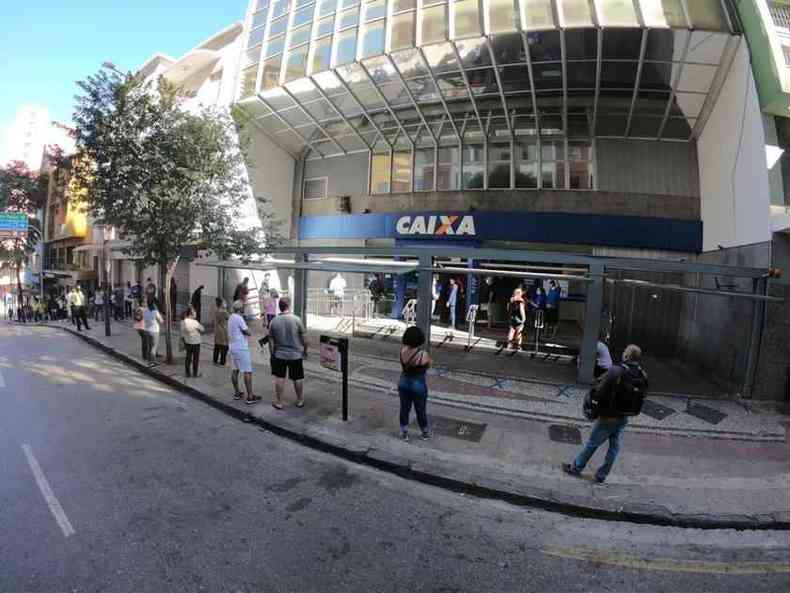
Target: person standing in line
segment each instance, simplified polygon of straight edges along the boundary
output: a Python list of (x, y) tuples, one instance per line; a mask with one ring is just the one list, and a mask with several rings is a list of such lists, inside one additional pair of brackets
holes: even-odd
[(153, 301), (155, 305), (157, 302), (157, 288), (150, 277), (146, 281), (146, 285), (144, 291), (144, 299), (146, 303)]
[(283, 407), (282, 398), (286, 376), (293, 382), (294, 389), (296, 396), (296, 407), (300, 408), (304, 407), (303, 382), (304, 378), (303, 359), (307, 357), (308, 347), (305, 328), (301, 319), (291, 312), (289, 298), (280, 298), (278, 305), (280, 315), (273, 319), (269, 326), (269, 345), (271, 356), (271, 370), (274, 377), (275, 395), (272, 406), (280, 411)]
[(224, 300), (216, 297), (215, 302), (216, 307), (214, 323), (214, 340), (213, 363), (219, 366), (225, 366), (228, 349), (228, 323), (229, 315)]
[(123, 290), (124, 294), (124, 318), (132, 318), (132, 314), (135, 297), (134, 296), (134, 292), (132, 287), (130, 281), (127, 281), (125, 289)]
[(523, 299), (523, 293), (521, 288), (516, 288), (510, 301), (508, 306), (509, 328), (507, 343), (507, 350), (512, 348), (515, 352), (521, 349), (522, 336), (526, 319), (525, 303)]
[(330, 315), (340, 312), (341, 317), (343, 313), (343, 306), (344, 292), (347, 285), (346, 281), (339, 272), (331, 279), (329, 286), (329, 290), (331, 297)]
[(553, 278), (550, 282), (550, 287), (546, 295), (546, 307), (545, 320), (548, 327), (548, 335), (553, 338), (556, 335), (559, 318), (559, 310), (561, 291), (556, 281)]
[(81, 324), (85, 325), (86, 330), (90, 330), (88, 323), (88, 321), (85, 303), (85, 296), (81, 289), (81, 285), (77, 284), (70, 294), (70, 303), (73, 317), (75, 318), (78, 331), (81, 331)]
[(102, 287), (97, 287), (97, 288), (94, 294), (94, 321), (98, 322), (101, 315), (102, 321), (104, 320), (104, 292)]
[(181, 324), (181, 337), (184, 341), (186, 350), (185, 363), (185, 376), (188, 378), (201, 376), (198, 372), (201, 341), (201, 334), (205, 332), (205, 328), (197, 321), (195, 309), (191, 306), (184, 312)]
[(458, 297), (458, 286), (454, 278), (450, 278), (449, 290), (446, 305), (449, 310), (450, 328), (456, 329), (456, 317)]
[(241, 400), (243, 396), (239, 388), (239, 373), (243, 374), (246, 393), (246, 404), (251, 405), (258, 403), (262, 398), (253, 394), (252, 385), (252, 375), (253, 371), (248, 339), (251, 333), (243, 317), (244, 305), (243, 301), (237, 300), (232, 305), (233, 311), (228, 320), (229, 349), (232, 366), (231, 378), (234, 389), (233, 399)]
[(247, 298), (249, 291), (248, 285), (249, 281), (249, 277), (244, 277), (242, 282), (237, 285), (234, 291), (233, 299), (234, 305), (236, 301), (242, 301), (242, 303), (246, 303)]
[(598, 417), (593, 426), (591, 434), (583, 449), (571, 463), (564, 463), (560, 466), (564, 472), (575, 477), (579, 477), (592, 456), (601, 445), (608, 440), (608, 448), (604, 462), (596, 471), (595, 478), (596, 483), (602, 483), (606, 480), (619, 453), (622, 443), (622, 435), (628, 423), (628, 416), (624, 414), (622, 409), (618, 409), (618, 391), (627, 381), (633, 388), (635, 384), (631, 378), (635, 376), (643, 395), (647, 388), (647, 375), (640, 365), (642, 350), (634, 344), (627, 346), (623, 354), (623, 363), (611, 367), (601, 380), (596, 389), (596, 398), (599, 403)]
[(123, 286), (119, 284), (115, 289), (113, 293), (114, 311), (114, 317), (115, 321), (126, 320), (125, 297), (125, 292)]
[(149, 300), (144, 315), (144, 325), (145, 331), (149, 333), (150, 339), (150, 357), (152, 361), (162, 356), (158, 353), (158, 349), (160, 334), (160, 325), (164, 320), (158, 310), (154, 300)]
[(276, 290), (272, 289), (266, 296), (264, 299), (265, 325), (268, 329), (272, 320), (277, 316), (279, 299), (279, 295)]
[(171, 277), (170, 281), (169, 292), (171, 323), (175, 324), (177, 317), (178, 289), (175, 277)]
[(191, 296), (190, 303), (195, 312), (195, 319), (199, 324), (201, 320), (201, 312), (202, 292), (204, 289), (204, 285), (200, 285), (193, 293)]
[(144, 316), (145, 310), (141, 302), (138, 302), (133, 312), (133, 327), (137, 332), (141, 339), (141, 354), (144, 361), (151, 361), (151, 336), (145, 329), (145, 321)]
[(434, 275), (432, 279), (432, 295), (431, 316), (434, 317), (435, 313), (436, 305), (441, 295), (441, 291), (438, 278)]
[(430, 355), (423, 349), (425, 341), (425, 334), (416, 326), (409, 326), (404, 333), (399, 356), (402, 371), (398, 385), (400, 404), (399, 423), (401, 440), (409, 441), (408, 427), (410, 422), (410, 413), (413, 405), (423, 441), (432, 438), (427, 412), (427, 401), (428, 391), (426, 377), (426, 373), (432, 362)]

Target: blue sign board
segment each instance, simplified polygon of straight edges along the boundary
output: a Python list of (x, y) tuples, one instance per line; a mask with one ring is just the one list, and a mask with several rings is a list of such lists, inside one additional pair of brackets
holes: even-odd
[(24, 236), (28, 230), (28, 216), (23, 213), (16, 213), (0, 212), (0, 238), (12, 238)]
[(702, 221), (697, 221), (647, 217), (535, 212), (432, 212), (356, 214), (329, 216), (307, 216), (300, 219), (299, 239), (372, 239), (393, 238), (403, 241), (457, 242), (474, 243), (493, 240), (544, 243), (572, 244), (698, 252), (702, 250)]

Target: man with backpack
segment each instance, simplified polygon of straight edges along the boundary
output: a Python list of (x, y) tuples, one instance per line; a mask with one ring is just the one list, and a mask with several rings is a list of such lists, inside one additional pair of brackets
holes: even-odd
[(593, 417), (597, 418), (586, 445), (573, 462), (561, 464), (563, 471), (571, 476), (579, 477), (592, 456), (601, 445), (608, 440), (609, 444), (604, 462), (595, 473), (595, 481), (600, 484), (605, 481), (618, 455), (622, 440), (622, 434), (628, 423), (628, 417), (638, 415), (641, 411), (648, 385), (647, 375), (640, 365), (642, 353), (637, 345), (628, 345), (624, 351), (622, 364), (612, 366), (602, 378), (593, 395)]

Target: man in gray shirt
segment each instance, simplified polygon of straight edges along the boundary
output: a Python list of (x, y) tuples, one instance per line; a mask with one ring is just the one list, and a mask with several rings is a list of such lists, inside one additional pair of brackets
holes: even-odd
[(269, 346), (271, 354), (271, 368), (275, 383), (275, 399), (272, 405), (278, 410), (283, 408), (281, 400), (287, 375), (293, 382), (297, 400), (295, 405), (300, 408), (304, 407), (303, 386), (304, 372), (302, 359), (307, 357), (307, 347), (305, 327), (301, 319), (290, 311), (290, 301), (286, 298), (280, 298), (279, 303), (280, 314), (271, 321), (269, 328)]

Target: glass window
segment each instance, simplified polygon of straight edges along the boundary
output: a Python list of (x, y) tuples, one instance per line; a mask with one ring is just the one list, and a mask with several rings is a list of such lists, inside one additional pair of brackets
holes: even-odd
[(285, 32), (287, 27), (288, 17), (283, 17), (271, 23), (270, 28), (268, 35), (269, 39)]
[(434, 178), (434, 149), (420, 149), (415, 151), (414, 191), (428, 191), (433, 190)]
[(294, 47), (301, 44), (305, 43), (309, 40), (310, 36), (310, 25), (306, 26), (292, 31), (290, 40), (289, 47)]
[(385, 33), (385, 20), (383, 19), (372, 23), (369, 23), (364, 26), (364, 33), (362, 39), (362, 57), (364, 58), (384, 53)]
[(720, 0), (695, 0), (687, 3), (688, 7), (689, 15), (692, 25), (696, 29), (719, 31), (727, 31), (728, 27), (726, 18), (722, 10), (722, 5)]
[(325, 35), (331, 34), (334, 30), (334, 15), (326, 18), (319, 20), (316, 25), (315, 32), (315, 37), (321, 37)]
[(357, 6), (340, 14), (340, 21), (338, 26), (341, 30), (351, 26), (355, 26), (358, 22), (359, 10)]
[(391, 33), (390, 50), (393, 51), (414, 46), (414, 36), (415, 12), (408, 12), (392, 17), (391, 22)]
[(321, 17), (326, 16), (332, 14), (336, 12), (337, 2), (336, 0), (321, 0), (318, 11), (318, 16)]
[(458, 0), (454, 5), (455, 28), (454, 34), (455, 38), (481, 34), (479, 0)]
[(253, 15), (253, 18), (251, 28), (254, 29), (261, 26), (265, 24), (267, 16), (266, 12), (261, 11)]
[(533, 32), (528, 34), (528, 45), (532, 62), (557, 61), (562, 60), (562, 55), (560, 33), (557, 31), (546, 31), (544, 32)]
[(293, 22), (292, 27), (297, 27), (302, 25), (308, 23), (312, 22), (313, 18), (314, 8), (315, 7), (311, 6), (300, 10), (295, 13)]
[(518, 9), (516, 0), (489, 0), (489, 28), (491, 33), (512, 31), (518, 29)]
[(356, 54), (356, 40), (357, 32), (355, 28), (338, 33), (336, 37), (336, 65), (345, 64), (354, 61)]
[(279, 86), (279, 77), (282, 59), (282, 53), (279, 56), (269, 59), (264, 62), (261, 84), (261, 90), (267, 90)]
[(484, 185), (484, 181), (483, 177), (484, 173), (483, 167), (484, 163), (484, 145), (480, 144), (478, 145), (465, 145), (463, 149), (463, 185), (464, 189), (483, 189)]
[(247, 47), (250, 48), (260, 44), (263, 40), (264, 28), (259, 28), (250, 32)]
[(598, 31), (595, 29), (580, 29), (576, 30), (565, 30), (566, 51), (567, 60), (597, 60), (597, 49)]
[(422, 9), (421, 16), (421, 44), (426, 44), (441, 41), (447, 39), (447, 9), (445, 5), (437, 5), (429, 8)]
[(392, 192), (412, 192), (411, 176), (412, 177), (412, 152), (393, 152)]
[(592, 26), (592, 17), (588, 0), (560, 0), (561, 5), (564, 18), (564, 23), (566, 27), (577, 27)]
[(386, 8), (384, 0), (375, 0), (366, 4), (363, 9), (364, 11), (364, 21), (369, 21), (384, 17), (386, 14)]
[(307, 200), (310, 199), (319, 199), (327, 197), (327, 178), (320, 178), (318, 179), (306, 179), (304, 185), (303, 199)]
[(603, 40), (602, 55), (603, 59), (628, 60), (638, 60), (641, 52), (642, 35), (642, 31), (638, 29), (608, 29), (604, 31)]
[(330, 69), (331, 51), (331, 38), (328, 37), (317, 41), (313, 43), (312, 52), (312, 57), (310, 61), (310, 74)]
[(489, 144), (488, 165), (488, 187), (498, 189), (510, 188), (510, 173), (511, 151), (510, 144)]
[(679, 28), (687, 26), (686, 21), (681, 2), (683, 0), (640, 0), (640, 5), (645, 25), (649, 27), (670, 27)]
[(590, 142), (568, 142), (568, 155), (570, 178), (570, 189), (593, 189), (592, 152)]
[(275, 18), (283, 15), (290, 10), (290, 0), (274, 0), (271, 18)]
[(259, 62), (261, 55), (261, 48), (257, 47), (250, 50), (246, 50), (245, 55), (244, 66)]
[(440, 190), (456, 190), (460, 189), (460, 152), (458, 147), (442, 147), (438, 149), (438, 164), (437, 187)]
[(393, 0), (393, 13), (396, 13), (402, 11), (416, 8), (416, 0)]
[(354, 6), (356, 6), (360, 4), (360, 0), (342, 0), (341, 5), (341, 10)]
[(609, 26), (637, 26), (639, 25), (632, 0), (604, 0), (600, 5), (603, 18), (603, 24)]
[(537, 144), (535, 141), (518, 141), (516, 144), (516, 154), (517, 158), (515, 174), (515, 181), (516, 188), (522, 188), (533, 189), (538, 187), (537, 166), (538, 157)]
[(285, 83), (305, 76), (308, 50), (308, 46), (305, 45), (290, 51), (287, 60), (285, 74)]
[(556, 141), (544, 140), (541, 146), (541, 173), (542, 187), (549, 189), (561, 189), (565, 188), (565, 161), (564, 140), (558, 140)]
[(295, 5), (296, 9), (307, 5), (308, 4), (314, 4), (314, 0), (296, 0)]
[(551, 0), (522, 0), (525, 20), (524, 27), (528, 29), (550, 28), (554, 27), (554, 18), (551, 4)]
[(378, 194), (389, 193), (390, 187), (390, 154), (375, 154), (372, 156), (371, 169), (371, 194)]
[(278, 54), (282, 53), (284, 49), (285, 36), (281, 36), (276, 39), (270, 40), (267, 44), (265, 54), (267, 58), (272, 56)]
[(258, 0), (257, 4), (256, 5), (256, 10), (260, 11), (264, 11), (268, 8), (269, 4), (269, 0)]
[(242, 77), (242, 81), (241, 98), (243, 99), (251, 96), (255, 94), (255, 86), (257, 74), (257, 63), (243, 70)]

